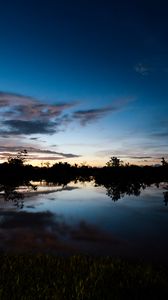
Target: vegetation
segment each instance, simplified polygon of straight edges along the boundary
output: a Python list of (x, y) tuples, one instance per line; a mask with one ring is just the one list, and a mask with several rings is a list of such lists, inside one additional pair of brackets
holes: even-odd
[(105, 166), (101, 168), (91, 167), (85, 164), (80, 166), (76, 164), (73, 166), (66, 162), (64, 163), (60, 162), (55, 164), (52, 166), (48, 163), (43, 164), (41, 167), (34, 167), (31, 165), (24, 165), (27, 158), (27, 150), (18, 152), (15, 156), (10, 156), (7, 162), (0, 164), (0, 182), (6, 181), (11, 182), (16, 179), (23, 180), (47, 180), (58, 182), (60, 181), (65, 183), (71, 180), (82, 179), (84, 180), (90, 177), (94, 178), (98, 178), (103, 177), (103, 179), (111, 180), (112, 179), (120, 178), (120, 180), (127, 180), (128, 178), (132, 180), (137, 179), (150, 178), (162, 180), (168, 178), (168, 163), (163, 157), (160, 166), (154, 167), (150, 166), (146, 166), (142, 167), (133, 165), (125, 164), (125, 166), (119, 158), (112, 156)]
[(161, 161), (162, 165), (163, 166), (165, 167), (166, 165), (168, 168), (168, 163), (163, 156)]
[(113, 259), (109, 257), (95, 258), (84, 256), (58, 257), (49, 255), (2, 255), (0, 257), (0, 299), (18, 299), (22, 300), (33, 299), (46, 299), (67, 300), (74, 299), (78, 300), (87, 299), (95, 300), (122, 299), (165, 299), (168, 294), (168, 287), (167, 283), (168, 277), (168, 272), (166, 266), (151, 265), (146, 263), (125, 261), (120, 259)]
[(119, 159), (116, 157), (111, 157), (109, 161), (106, 163), (107, 167), (116, 167), (114, 168), (118, 167), (123, 166), (123, 162)]
[(21, 150), (23, 151), (19, 151), (16, 155), (17, 156), (9, 156), (8, 159), (8, 164), (12, 166), (19, 167), (17, 166), (21, 167), (23, 166), (25, 161), (26, 161), (27, 154), (27, 150)]
[[(25, 150), (18, 153), (16, 156), (8, 158), (8, 162), (0, 164), (0, 192), (4, 192), (4, 196), (5, 200), (14, 200), (17, 206), (23, 207), (23, 195), (17, 192), (17, 188), (20, 186), (26, 186), (32, 189), (36, 189), (36, 186), (32, 185), (31, 181), (39, 181), (44, 180), (51, 183), (65, 186), (71, 181), (87, 181), (94, 180), (96, 185), (103, 185), (107, 190), (107, 194), (112, 200), (116, 201), (126, 194), (129, 195), (133, 194), (137, 196), (139, 195), (142, 189), (154, 183), (158, 186), (160, 182), (168, 182), (168, 163), (163, 157), (161, 161), (161, 165), (156, 167), (148, 166), (141, 167), (127, 164), (125, 166), (122, 161), (116, 157), (111, 157), (105, 167), (101, 168), (91, 167), (85, 164), (79, 166), (76, 164), (73, 166), (66, 162), (64, 163), (60, 162), (51, 166), (47, 163), (40, 167), (34, 167), (31, 165), (26, 165), (25, 162), (27, 158), (27, 151)], [(168, 191), (164, 191), (164, 200), (166, 206), (168, 202)]]

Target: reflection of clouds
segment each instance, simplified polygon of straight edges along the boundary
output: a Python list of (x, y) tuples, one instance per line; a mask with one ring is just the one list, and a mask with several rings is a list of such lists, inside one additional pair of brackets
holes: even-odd
[(51, 219), (53, 215), (50, 212), (36, 213), (18, 212), (20, 213), (14, 212), (4, 212), (3, 214), (4, 218), (4, 222), (1, 224), (1, 228), (20, 228), (18, 227), (25, 228), (36, 227), (44, 225), (46, 223), (50, 222)]
[(7, 212), (2, 214), (4, 218), (1, 223), (0, 235), (1, 241), (1, 250), (8, 251), (14, 251), (18, 252), (31, 251), (59, 253), (66, 253), (68, 254), (80, 252), (85, 252), (86, 248), (91, 253), (102, 253), (110, 251), (115, 247), (122, 244), (120, 240), (96, 226), (94, 226), (83, 221), (76, 225), (70, 225), (64, 222), (61, 216), (53, 214), (48, 211), (39, 213), (18, 212)]
[(35, 208), (35, 206), (31, 205), (27, 205), (26, 208), (36, 209)]
[(33, 231), (28, 228), (25, 229), (19, 228), (15, 229), (11, 229), (9, 233), (9, 231), (1, 233), (1, 229), (0, 232), (1, 239), (2, 241), (1, 246), (1, 250), (10, 252), (13, 251), (18, 253), (23, 252), (43, 252), (58, 253), (63, 254), (67, 253), (70, 254), (75, 253), (75, 250), (72, 245), (66, 243), (58, 238), (56, 234), (51, 233), (40, 230)]
[(55, 217), (52, 213), (48, 212), (37, 213), (19, 212), (8, 212), (4, 214), (4, 222), (1, 223), (0, 235), (1, 241), (1, 249), (5, 251), (28, 252), (34, 251), (43, 252), (50, 251), (64, 253), (65, 252), (71, 253), (75, 251), (72, 246), (64, 242), (60, 237), (65, 235), (69, 228), (64, 222), (57, 222)]
[[(136, 209), (130, 212), (126, 220), (122, 218), (110, 228), (110, 231), (101, 229), (102, 227), (94, 225), (82, 220), (75, 224), (66, 222), (64, 216), (60, 214), (53, 214), (52, 212), (46, 211), (36, 213), (32, 212), (16, 211), (0, 212), (1, 227), (0, 228), (0, 236), (1, 242), (0, 247), (0, 251), (20, 253), (24, 252), (47, 253), (63, 255), (80, 254), (80, 253), (92, 255), (110, 255), (119, 257), (142, 258), (166, 260), (168, 245), (165, 239), (167, 227), (167, 215), (151, 215), (151, 205), (150, 207), (149, 218), (143, 218), (143, 212), (138, 216)], [(119, 234), (113, 234), (113, 230)], [(115, 227), (121, 227), (119, 230)]]
[(71, 237), (76, 240), (81, 240), (95, 242), (103, 242), (107, 243), (114, 242), (112, 243), (117, 243), (121, 242), (115, 237), (101, 230), (96, 226), (95, 225), (91, 225), (85, 222), (86, 221), (81, 221), (76, 229), (73, 229), (71, 232)]
[[(32, 195), (35, 196), (39, 196), (41, 194), (49, 194), (58, 192), (67, 191), (72, 191), (78, 189), (79, 189), (79, 187), (63, 186), (59, 188), (55, 188), (54, 184), (53, 186), (49, 186), (45, 185), (47, 186), (37, 186), (38, 190), (25, 193), (24, 196), (28, 197), (32, 197)], [(55, 199), (54, 197), (53, 199)]]

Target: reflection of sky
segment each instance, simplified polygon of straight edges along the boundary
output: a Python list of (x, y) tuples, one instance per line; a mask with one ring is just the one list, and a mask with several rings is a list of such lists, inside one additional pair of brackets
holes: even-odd
[[(2, 245), (11, 248), (20, 244), (19, 240), (23, 235), (27, 236), (27, 250), (31, 249), (32, 242), (42, 251), (53, 251), (57, 252), (60, 247), (68, 252), (70, 251), (82, 251), (86, 250), (90, 253), (128, 255), (135, 251), (135, 255), (142, 251), (142, 257), (154, 255), (159, 259), (160, 255), (164, 255), (168, 249), (168, 245), (165, 238), (167, 233), (168, 217), (168, 211), (163, 202), (163, 188), (158, 189), (152, 186), (143, 191), (140, 196), (126, 196), (119, 200), (114, 202), (107, 196), (105, 188), (91, 186), (91, 182), (85, 185), (79, 184), (70, 184), (69, 189), (50, 193), (37, 194), (30, 197), (25, 197), (24, 206), (23, 210), (11, 209), (8, 206), (1, 211), (1, 228), (0, 232), (2, 239)], [(37, 239), (43, 241), (39, 246)], [(50, 239), (50, 243), (46, 244), (48, 239)], [(153, 252), (150, 253), (151, 246)], [(76, 185), (77, 189), (73, 189)]]

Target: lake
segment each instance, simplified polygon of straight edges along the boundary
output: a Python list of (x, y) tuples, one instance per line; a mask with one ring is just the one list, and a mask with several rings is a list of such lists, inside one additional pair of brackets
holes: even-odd
[(168, 208), (166, 198), (167, 188), (168, 184), (160, 182), (159, 186), (154, 185), (148, 186), (141, 186), (138, 190), (133, 187), (125, 190), (117, 188), (115, 185), (107, 186), (96, 186), (94, 182), (71, 182), (65, 186), (58, 186), (51, 183), (41, 182), (36, 182), (37, 187), (37, 191), (32, 191), (26, 190), (20, 187), (20, 191), (24, 193), (24, 200), (16, 203), (12, 201), (4, 201), (2, 193), (0, 196), (0, 251), (14, 253), (33, 252), (38, 253), (40, 252), (61, 255), (81, 254), (97, 255), (108, 255), (116, 257), (123, 257), (144, 260), (151, 260), (168, 263), (168, 241), (167, 237), (168, 223)]

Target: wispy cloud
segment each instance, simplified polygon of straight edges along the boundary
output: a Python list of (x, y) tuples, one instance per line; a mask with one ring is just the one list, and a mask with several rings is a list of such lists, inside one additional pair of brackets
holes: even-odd
[(114, 112), (119, 111), (129, 104), (128, 103), (133, 100), (129, 98), (116, 100), (110, 105), (99, 108), (100, 107), (86, 110), (77, 110), (71, 113), (70, 109), (75, 108), (78, 103), (77, 102), (48, 104), (40, 101), (31, 97), (16, 94), (0, 92), (0, 122), (1, 128), (0, 130), (1, 136), (5, 137), (23, 135), (27, 136), (37, 134), (53, 134), (59, 132), (65, 128), (74, 121), (78, 121), (82, 126), (86, 125), (89, 123), (94, 122), (103, 117), (109, 114)]
[(95, 153), (95, 155), (97, 155), (101, 157), (109, 157), (116, 156), (121, 159), (126, 160), (145, 160), (152, 161), (156, 159), (159, 160), (163, 156), (167, 158), (167, 153), (165, 148), (163, 152), (162, 152), (160, 148), (160, 146), (156, 146), (151, 144), (145, 145), (146, 144), (131, 145), (131, 143), (129, 147), (127, 146), (120, 148), (116, 149), (112, 149), (102, 150)]
[[(70, 153), (58, 152), (50, 150), (35, 148), (37, 147), (32, 147), (14, 146), (0, 146), (0, 154), (1, 158), (5, 159), (11, 155), (23, 150), (26, 149), (30, 155), (28, 155), (28, 159), (30, 160), (35, 159), (35, 160), (37, 159), (42, 160), (40, 159), (49, 160), (55, 160), (67, 158), (71, 158), (80, 157), (80, 155)], [(37, 154), (39, 155), (34, 155)]]
[(77, 111), (73, 114), (73, 118), (79, 121), (82, 125), (86, 125), (86, 124), (94, 121), (98, 119), (103, 117), (104, 116), (109, 113), (109, 108), (104, 108), (100, 109), (96, 109), (84, 110), (83, 111), (81, 110)]
[(119, 111), (128, 105), (128, 103), (132, 102), (134, 100), (131, 98), (127, 98), (125, 99), (121, 99), (108, 106), (100, 108), (91, 109), (87, 110), (80, 110), (73, 113), (72, 118), (79, 121), (83, 126), (91, 122), (93, 122), (111, 113), (113, 113)]
[(139, 63), (134, 66), (134, 70), (141, 75), (144, 76), (148, 75), (151, 70), (149, 67), (142, 63)]
[(168, 138), (168, 131), (164, 131), (163, 129), (163, 131), (152, 133), (150, 136), (154, 138)]
[(34, 140), (35, 141), (39, 139), (38, 137), (31, 137), (30, 140)]
[(128, 156), (128, 158), (135, 159), (141, 159), (139, 160), (143, 159), (141, 160), (146, 159), (151, 159), (154, 157), (150, 156)]

